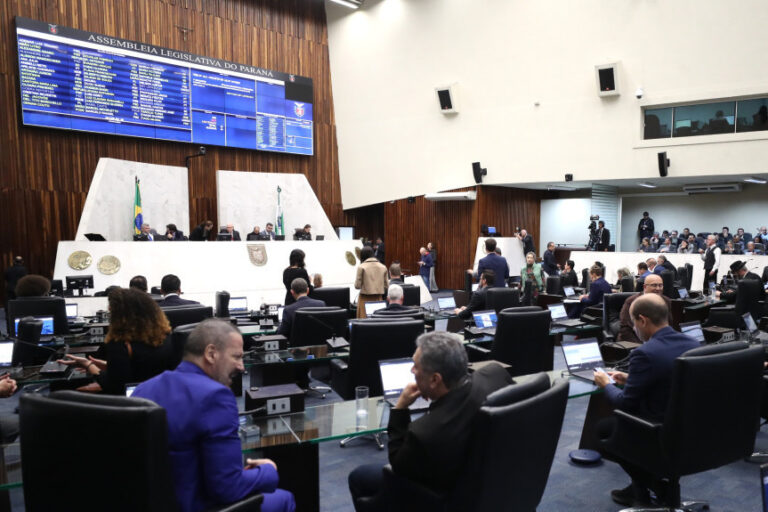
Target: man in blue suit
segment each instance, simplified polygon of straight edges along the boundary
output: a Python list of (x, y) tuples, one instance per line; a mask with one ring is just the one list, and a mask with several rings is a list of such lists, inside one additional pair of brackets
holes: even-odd
[[(494, 272), (495, 279), (491, 286), (504, 287), (509, 277), (509, 269), (507, 261), (504, 257), (495, 253), (497, 244), (495, 239), (489, 238), (485, 240), (485, 248), (486, 256), (480, 259), (478, 263), (478, 270), (474, 277), (478, 277), (482, 274), (484, 270), (488, 269)], [(466, 271), (471, 274), (474, 272), (470, 269)]]
[(590, 306), (602, 303), (604, 294), (612, 292), (611, 286), (603, 277), (604, 271), (604, 267), (597, 265), (593, 265), (589, 270), (591, 285), (590, 283), (589, 294), (583, 294), (580, 298), (580, 303), (575, 306), (569, 313), (569, 318), (579, 318), (584, 309)]
[(295, 302), (285, 307), (283, 311), (283, 318), (277, 333), (285, 336), (290, 339), (293, 319), (297, 310), (308, 307), (326, 307), (325, 301), (314, 299), (308, 297), (308, 283), (302, 278), (296, 278), (291, 283), (291, 294), (294, 298)]
[[(628, 373), (621, 372), (595, 373), (595, 383), (605, 391), (605, 397), (614, 407), (655, 422), (663, 421), (669, 399), (672, 372), (675, 359), (687, 351), (699, 347), (699, 342), (673, 329), (668, 323), (669, 310), (663, 298), (657, 294), (651, 293), (640, 296), (630, 307), (630, 314), (638, 338), (645, 343), (631, 352)], [(622, 505), (648, 504), (650, 500), (649, 488), (659, 496), (666, 495), (664, 483), (658, 480), (650, 473), (623, 460), (618, 460), (622, 467), (633, 480), (627, 488), (610, 492), (613, 500)], [(609, 418), (599, 425), (600, 437), (609, 438), (615, 425), (614, 418)], [(623, 390), (611, 384), (609, 376), (619, 385), (624, 385)]]
[(171, 307), (189, 305), (196, 305), (200, 302), (180, 298), (181, 290), (180, 291), (181, 285), (180, 280), (176, 275), (168, 274), (163, 277), (161, 281), (161, 289), (163, 296), (163, 300), (158, 302), (158, 305), (162, 307)]
[(190, 334), (184, 348), (184, 359), (174, 371), (167, 371), (139, 385), (132, 395), (154, 401), (166, 410), (168, 427), (168, 441), (176, 498), (181, 512), (195, 512), (240, 500), (250, 494), (262, 493), (264, 497), (262, 512), (291, 512), (296, 509), (292, 493), (277, 488), (278, 476), (276, 464), (268, 459), (247, 459), (246, 466), (242, 465), (241, 443), (238, 434), (238, 413), (236, 400), (230, 388), (233, 376), (243, 372), (243, 343), (241, 334), (229, 323), (216, 319), (208, 319), (196, 327)]

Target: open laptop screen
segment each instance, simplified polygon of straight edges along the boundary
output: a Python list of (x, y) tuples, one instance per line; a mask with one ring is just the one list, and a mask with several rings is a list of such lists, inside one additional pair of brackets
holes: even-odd
[(568, 317), (565, 307), (563, 303), (556, 303), (547, 305), (551, 313), (551, 317), (553, 320), (564, 319)]
[(564, 355), (568, 368), (571, 372), (588, 369), (592, 369), (603, 366), (603, 362), (598, 343), (596, 338), (588, 338), (590, 339), (581, 340), (574, 342), (563, 342), (562, 346)]
[(455, 301), (453, 297), (438, 297), (438, 303), (439, 309), (444, 310), (451, 309), (455, 309), (456, 307)]
[(78, 304), (76, 303), (68, 303), (65, 305), (66, 311), (66, 315), (68, 319), (73, 319), (77, 317), (78, 315)]
[[(40, 316), (42, 317), (35, 316), (34, 318), (43, 322), (42, 330), (40, 335), (54, 335), (54, 323), (53, 316)], [(18, 336), (18, 328), (21, 318), (17, 317), (14, 321), (14, 336)]]
[(473, 317), (475, 325), (480, 328), (486, 328), (495, 327), (497, 323), (497, 317), (496, 312), (492, 310), (486, 311), (479, 311), (473, 313)]
[(229, 311), (247, 311), (248, 306), (246, 297), (231, 297), (229, 304)]
[(375, 311), (381, 309), (386, 308), (387, 304), (385, 301), (375, 301), (371, 302), (365, 302), (365, 308), (366, 316), (371, 317)]
[(564, 294), (569, 297), (575, 295), (575, 293), (573, 287), (563, 287)]
[(397, 359), (381, 360), (379, 363), (383, 392), (385, 396), (399, 394), (406, 385), (415, 381), (415, 377), (411, 370), (413, 366), (413, 361), (409, 358), (399, 358)]
[(749, 312), (747, 312), (742, 315), (742, 317), (745, 323), (747, 329), (750, 333), (754, 333), (759, 330), (754, 320)]
[(686, 288), (678, 288), (678, 294), (681, 299), (684, 299), (690, 297)]
[(14, 342), (2, 342), (0, 345), (0, 366), (11, 366), (14, 346)]
[(680, 331), (684, 334), (699, 342), (701, 344), (705, 344), (705, 339), (703, 331), (699, 322), (689, 322), (685, 323), (680, 323)]

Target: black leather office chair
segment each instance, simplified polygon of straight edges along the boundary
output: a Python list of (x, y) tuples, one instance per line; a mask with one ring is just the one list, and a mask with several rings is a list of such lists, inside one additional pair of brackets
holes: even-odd
[(688, 351), (675, 361), (671, 382), (670, 398), (663, 423), (652, 422), (619, 410), (614, 411), (617, 423), (611, 436), (601, 441), (606, 452), (670, 482), (666, 495), (659, 496), (665, 505), (673, 507), (692, 506), (681, 502), (679, 477), (716, 468), (747, 457), (751, 454), (759, 424), (764, 354), (763, 347), (750, 347), (741, 341), (702, 347)]
[[(75, 509), (83, 511), (98, 511), (105, 510), (163, 512), (177, 509), (168, 454), (166, 413), (163, 408), (146, 399), (95, 395), (71, 391), (59, 391), (46, 396), (31, 393), (23, 394), (20, 399), (20, 424), (25, 434), (20, 439), (25, 508), (29, 512)], [(218, 511), (259, 511), (262, 495), (254, 495), (232, 505), (218, 507)], [(83, 499), (83, 489), (73, 481), (73, 476), (88, 478), (87, 499)], [(50, 455), (54, 453), (67, 463), (52, 464)], [(93, 447), (88, 457), (82, 457), (83, 446)]]
[(520, 306), (520, 290), (515, 288), (493, 287), (489, 287), (486, 292), (486, 309), (492, 309), (498, 313), (500, 311), (507, 308), (511, 308)]
[(582, 276), (582, 280), (580, 284), (581, 287), (585, 289), (586, 292), (588, 292), (591, 281), (590, 278), (589, 269), (585, 268), (581, 271)]
[(323, 287), (319, 288), (314, 288), (309, 294), (310, 297), (316, 299), (325, 301), (326, 306), (333, 307), (337, 307), (346, 310), (350, 310), (350, 291), (349, 287)]
[(679, 298), (678, 294), (675, 292), (674, 283), (674, 274), (669, 270), (663, 270), (660, 275), (663, 285), (663, 295), (664, 295), (671, 299)]
[(768, 266), (763, 267), (762, 278), (763, 283), (764, 283), (768, 282)]
[(687, 280), (686, 287), (689, 292), (690, 290), (692, 285), (693, 273), (693, 265), (689, 263), (685, 263), (685, 265), (684, 265), (687, 270)]
[(631, 276), (626, 276), (621, 279), (620, 284), (622, 292), (633, 292), (635, 289), (635, 278)]
[(419, 307), (421, 303), (420, 296), (420, 287), (410, 284), (402, 284), (403, 292), (403, 305), (411, 307)]
[(619, 317), (621, 309), (628, 298), (636, 294), (636, 292), (622, 292), (618, 293), (604, 294), (603, 299), (603, 310), (602, 325), (605, 341), (612, 341), (616, 339), (620, 328), (620, 321)]
[(511, 375), (516, 376), (551, 370), (553, 366), (554, 350), (553, 341), (549, 334), (551, 322), (551, 313), (536, 306), (518, 308), (510, 308), (500, 311), (497, 316), (498, 320), (496, 333), (490, 349), (489, 358), (498, 361), (511, 365)]
[(548, 276), (546, 280), (546, 293), (554, 295), (564, 295), (562, 280), (560, 276)]
[(735, 304), (723, 307), (714, 307), (710, 309), (706, 324), (708, 326), (715, 326), (739, 329), (745, 328), (742, 314), (749, 312), (756, 322), (765, 315), (765, 304), (759, 301), (760, 292), (763, 285), (761, 281), (750, 279), (743, 279), (737, 283), (737, 291)]
[(161, 287), (157, 286), (152, 286), (150, 290), (150, 293), (154, 295), (162, 295), (162, 291)]
[(174, 328), (170, 336), (165, 342), (170, 353), (169, 359), (169, 364), (173, 369), (182, 361), (184, 349), (189, 335), (194, 328), (200, 324), (196, 323), (180, 325)]
[(506, 387), (491, 394), (479, 411), (473, 427), (477, 433), (470, 448), (466, 469), (454, 490), (446, 495), (439, 494), (417, 483), (396, 475), (388, 465), (384, 467), (384, 488), (382, 494), (384, 509), (408, 511), (529, 512), (535, 511), (542, 498), (548, 479), (560, 434), (567, 402), (568, 382), (560, 379), (551, 387), (547, 374), (540, 374), (525, 382)]
[(229, 318), (229, 308), (230, 296), (229, 292), (225, 291), (217, 291), (215, 294), (215, 316), (218, 318)]
[(341, 307), (308, 307), (296, 310), (294, 317), (289, 340), (288, 341), (289, 347), (324, 345), (327, 339), (333, 336), (338, 337), (348, 338), (348, 312)]
[(170, 307), (161, 307), (169, 322), (171, 328), (191, 323), (200, 322), (208, 318), (213, 317), (213, 307), (200, 304), (193, 304), (191, 305), (186, 305)]
[[(674, 284), (675, 287), (680, 288), (684, 288), (688, 289), (688, 269), (684, 266), (680, 266), (682, 267), (677, 267), (677, 278)], [(677, 298), (679, 297), (674, 297)]]
[(419, 320), (424, 320), (424, 312), (418, 309), (396, 310), (388, 310), (380, 309), (373, 313), (372, 318), (387, 318), (391, 319), (396, 318), (409, 318)]

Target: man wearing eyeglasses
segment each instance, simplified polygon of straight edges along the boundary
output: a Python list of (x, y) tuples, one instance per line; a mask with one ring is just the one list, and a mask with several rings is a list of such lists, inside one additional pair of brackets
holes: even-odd
[(669, 325), (673, 323), (671, 312), (671, 302), (669, 298), (663, 295), (663, 282), (661, 276), (657, 274), (651, 274), (644, 279), (643, 293), (634, 295), (628, 298), (624, 303), (619, 315), (620, 327), (617, 341), (631, 342), (641, 344), (643, 343), (637, 336), (634, 330), (634, 325), (631, 319), (630, 312), (630, 308), (632, 303), (644, 294), (654, 293), (660, 295), (664, 300), (667, 305), (669, 313), (668, 318)]

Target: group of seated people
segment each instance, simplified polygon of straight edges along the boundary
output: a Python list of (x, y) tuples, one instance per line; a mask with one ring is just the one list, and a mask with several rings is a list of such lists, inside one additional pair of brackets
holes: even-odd
[[(706, 238), (711, 233), (705, 232), (694, 234), (688, 228), (684, 228), (681, 234), (676, 230), (656, 232), (650, 237), (643, 237), (637, 252), (696, 254), (706, 252)], [(768, 228), (764, 225), (754, 236), (742, 228), (738, 228), (736, 234), (731, 234), (728, 227), (723, 227), (721, 231), (715, 232), (717, 245), (723, 253), (741, 255), (764, 255), (768, 244)]]

